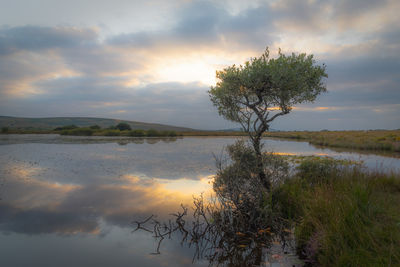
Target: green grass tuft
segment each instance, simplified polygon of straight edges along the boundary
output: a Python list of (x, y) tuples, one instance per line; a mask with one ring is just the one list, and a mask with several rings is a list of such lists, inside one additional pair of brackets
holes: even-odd
[(400, 174), (394, 174), (387, 175), (375, 172), (366, 173), (358, 166), (342, 166), (333, 160), (325, 159), (319, 160), (304, 160), (298, 168), (298, 175), (294, 178), (289, 180), (273, 194), (276, 201), (281, 203), (282, 212), (286, 218), (295, 222), (295, 233), (298, 252), (306, 261), (310, 265), (335, 266), (400, 266)]

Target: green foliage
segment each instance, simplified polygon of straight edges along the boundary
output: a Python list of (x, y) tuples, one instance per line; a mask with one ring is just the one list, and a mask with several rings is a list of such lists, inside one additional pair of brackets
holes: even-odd
[(118, 129), (108, 129), (101, 132), (102, 137), (103, 136), (119, 136), (121, 135), (121, 131)]
[(298, 176), (288, 179), (284, 185), (274, 191), (275, 202), (280, 203), (281, 213), (295, 222), (295, 235), (299, 253), (310, 265), (325, 266), (400, 266), (400, 214), (398, 210), (400, 203), (400, 174), (368, 173), (359, 166), (352, 166), (320, 160), (311, 160), (300, 165)]
[(115, 127), (121, 131), (127, 130), (131, 130), (131, 126), (129, 124), (125, 123), (120, 123), (115, 126)]
[(249, 136), (253, 146), (256, 157), (255, 164), (259, 178), (262, 182), (262, 186), (270, 191), (272, 182), (263, 169), (263, 162), (261, 138), (265, 131), (269, 130), (269, 125), (275, 118), (289, 113), (294, 105), (306, 102), (313, 102), (320, 93), (327, 91), (322, 79), (328, 76), (325, 72), (325, 66), (318, 66), (312, 56), (304, 54), (286, 56), (279, 51), (279, 56), (275, 59), (269, 57), (268, 48), (260, 58), (254, 58), (239, 67), (234, 65), (216, 73), (218, 81), (215, 87), (211, 87), (209, 94), (211, 100), (218, 109), (219, 114), (229, 120), (240, 123), (243, 129)]
[[(217, 164), (219, 167), (213, 183), (213, 189), (221, 198), (230, 200), (238, 205), (241, 203), (246, 203), (253, 202), (254, 205), (260, 205), (261, 201), (264, 201), (266, 196), (268, 195), (258, 176), (257, 157), (255, 151), (242, 140), (240, 140), (235, 143), (227, 147), (229, 160), (226, 164), (220, 159)], [(264, 153), (262, 157), (262, 163), (264, 172), (272, 183), (273, 186), (276, 186), (284, 181), (288, 175), (288, 164), (283, 157), (269, 153)]]
[(165, 134), (165, 136), (172, 137), (176, 137), (177, 135), (178, 134), (174, 131), (163, 131)]
[(53, 130), (55, 131), (59, 131), (70, 130), (78, 128), (78, 126), (74, 125), (67, 125), (65, 126), (57, 127)]
[(88, 128), (73, 128), (75, 129), (66, 130), (62, 130), (60, 134), (63, 135), (69, 135), (86, 136), (92, 136), (95, 131), (95, 130)]
[[(241, 123), (243, 127), (243, 122), (247, 123), (249, 114), (246, 114), (245, 110), (252, 110), (250, 113), (257, 116), (250, 121), (255, 122), (257, 118), (261, 120), (259, 113), (263, 113), (265, 119), (264, 123), (268, 123), (274, 119), (276, 114), (284, 115), (290, 112), (293, 105), (308, 102), (313, 102), (320, 93), (327, 90), (321, 79), (328, 76), (325, 72), (325, 66), (317, 66), (312, 55), (303, 54), (286, 56), (280, 53), (277, 59), (269, 58), (268, 48), (261, 57), (252, 59), (243, 65), (238, 66), (234, 65), (216, 73), (218, 81), (215, 87), (211, 87), (209, 94), (212, 102), (218, 108), (219, 114), (229, 120)], [(277, 110), (280, 111), (273, 116), (267, 117)]]
[[(283, 218), (280, 209), (276, 209), (277, 204), (273, 202), (271, 195), (263, 185), (258, 175), (258, 157), (253, 149), (242, 140), (240, 140), (235, 143), (227, 147), (228, 158), (217, 160), (218, 169), (213, 182), (213, 188), (222, 207), (225, 214), (221, 215), (222, 218), (218, 218), (219, 214), (214, 213), (213, 219), (218, 223), (223, 221), (224, 226), (228, 228), (232, 225), (239, 228), (249, 236), (255, 236), (255, 239), (261, 238), (263, 233), (267, 233), (267, 238), (262, 241), (265, 247), (269, 244), (275, 236), (285, 239), (290, 231), (288, 221)], [(284, 181), (288, 175), (288, 164), (281, 156), (267, 153), (262, 156), (262, 161), (264, 172), (272, 182), (272, 188), (276, 187)], [(231, 213), (231, 216), (226, 216), (226, 212)]]
[(160, 136), (160, 132), (156, 130), (152, 129), (151, 129), (147, 131), (147, 136), (150, 137), (155, 137)]
[(7, 127), (2, 127), (1, 132), (4, 133), (8, 133), (9, 132), (9, 128)]
[[(62, 135), (66, 135), (89, 136), (93, 135), (97, 136), (122, 136), (145, 137), (174, 137), (178, 134), (174, 131), (165, 131), (149, 130), (147, 131), (138, 129), (134, 130), (121, 130), (116, 127), (111, 127), (107, 129), (101, 129), (98, 125), (94, 125), (90, 127), (84, 127), (80, 128), (75, 126), (74, 127), (68, 126), (65, 128), (60, 126), (59, 128), (64, 130), (56, 130)], [(125, 128), (124, 126), (120, 128)]]
[(98, 125), (93, 125), (88, 128), (95, 130), (99, 130), (102, 128)]
[(131, 136), (138, 137), (144, 137), (146, 134), (144, 130), (139, 130), (139, 129), (137, 130), (132, 130), (129, 135)]
[(311, 183), (317, 183), (329, 178), (336, 174), (339, 170), (340, 162), (334, 159), (325, 157), (314, 157), (312, 158), (303, 160), (297, 168), (299, 177), (305, 179)]

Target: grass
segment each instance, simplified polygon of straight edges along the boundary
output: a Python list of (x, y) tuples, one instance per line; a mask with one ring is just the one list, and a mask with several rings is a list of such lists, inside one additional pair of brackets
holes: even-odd
[(304, 160), (298, 167), (298, 174), (275, 191), (274, 197), (286, 218), (294, 222), (298, 253), (302, 256), (309, 265), (328, 266), (400, 266), (400, 174), (385, 174), (374, 172), (365, 172), (358, 166), (345, 166), (330, 159), (323, 159), (313, 158)]
[(316, 132), (306, 131), (296, 132), (298, 131), (288, 132), (268, 132), (264, 135), (267, 137), (274, 137), (290, 139), (304, 140), (314, 145), (328, 146), (332, 147), (356, 149), (367, 150), (378, 150), (385, 151), (400, 152), (400, 130), (371, 130), (367, 131), (320, 131)]

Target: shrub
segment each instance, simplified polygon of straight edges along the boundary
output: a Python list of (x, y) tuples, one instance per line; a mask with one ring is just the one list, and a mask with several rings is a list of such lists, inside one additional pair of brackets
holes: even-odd
[(93, 125), (88, 128), (95, 130), (99, 130), (102, 128), (98, 125)]
[(147, 136), (150, 137), (155, 137), (160, 136), (160, 135), (159, 131), (158, 131), (154, 129), (151, 129), (147, 131)]
[(131, 130), (131, 126), (129, 124), (125, 123), (120, 123), (116, 125), (115, 128), (120, 130), (121, 131), (127, 130)]
[(138, 129), (136, 130), (132, 130), (129, 135), (132, 136), (137, 137), (141, 137), (145, 136), (145, 131), (143, 130)]
[(102, 132), (101, 131), (102, 135), (107, 136), (120, 136), (121, 134), (120, 130), (116, 129), (110, 129), (106, 130)]
[(55, 131), (59, 131), (70, 130), (78, 128), (78, 126), (74, 125), (67, 125), (65, 126), (57, 127), (53, 130)]
[(77, 128), (75, 129), (67, 130), (63, 130), (61, 133), (61, 135), (69, 135), (86, 136), (92, 136), (95, 131), (93, 129), (87, 128)]
[(159, 131), (158, 134), (158, 136), (173, 137), (177, 136), (177, 133), (174, 131)]
[(169, 137), (176, 137), (177, 135), (176, 131), (169, 131), (168, 134)]
[[(229, 158), (228, 164), (220, 159), (217, 164), (218, 170), (213, 183), (213, 189), (220, 198), (232, 201), (237, 207), (242, 206), (249, 208), (259, 209), (263, 205), (262, 203), (268, 195), (258, 176), (257, 157), (252, 147), (246, 145), (244, 141), (240, 140), (234, 144), (227, 147)], [(274, 187), (284, 181), (288, 175), (288, 163), (280, 156), (269, 153), (264, 153), (262, 160), (264, 171)]]

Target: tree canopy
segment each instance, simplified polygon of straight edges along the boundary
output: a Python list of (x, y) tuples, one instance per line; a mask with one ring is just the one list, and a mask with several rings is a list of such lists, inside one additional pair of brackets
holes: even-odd
[(121, 131), (127, 130), (131, 130), (131, 126), (129, 124), (122, 122), (118, 124), (115, 126), (115, 127)]
[(316, 64), (313, 55), (299, 54), (292, 53), (289, 57), (279, 52), (278, 58), (270, 58), (268, 48), (266, 51), (258, 58), (253, 58), (242, 65), (238, 66), (234, 65), (226, 68), (221, 71), (217, 71), (216, 76), (219, 80), (215, 87), (211, 87), (209, 94), (212, 102), (218, 108), (219, 114), (229, 120), (240, 123), (246, 132), (263, 132), (269, 129), (269, 125), (276, 117), (287, 114), (291, 111), (294, 105), (306, 102), (313, 102), (320, 93), (326, 91), (326, 87), (321, 78), (327, 77), (325, 70), (325, 65), (320, 66)]
[(268, 48), (260, 57), (256, 57), (239, 66), (233, 65), (216, 72), (218, 83), (209, 90), (210, 99), (218, 109), (219, 114), (229, 120), (240, 123), (244, 131), (248, 133), (253, 145), (257, 160), (258, 170), (260, 179), (268, 190), (270, 189), (270, 180), (266, 175), (262, 161), (261, 144), (262, 134), (269, 129), (270, 124), (275, 118), (289, 113), (294, 105), (306, 102), (313, 102), (319, 94), (327, 90), (322, 78), (327, 77), (324, 65), (318, 66), (311, 55), (291, 53), (288, 57), (280, 52), (277, 58), (270, 58)]

